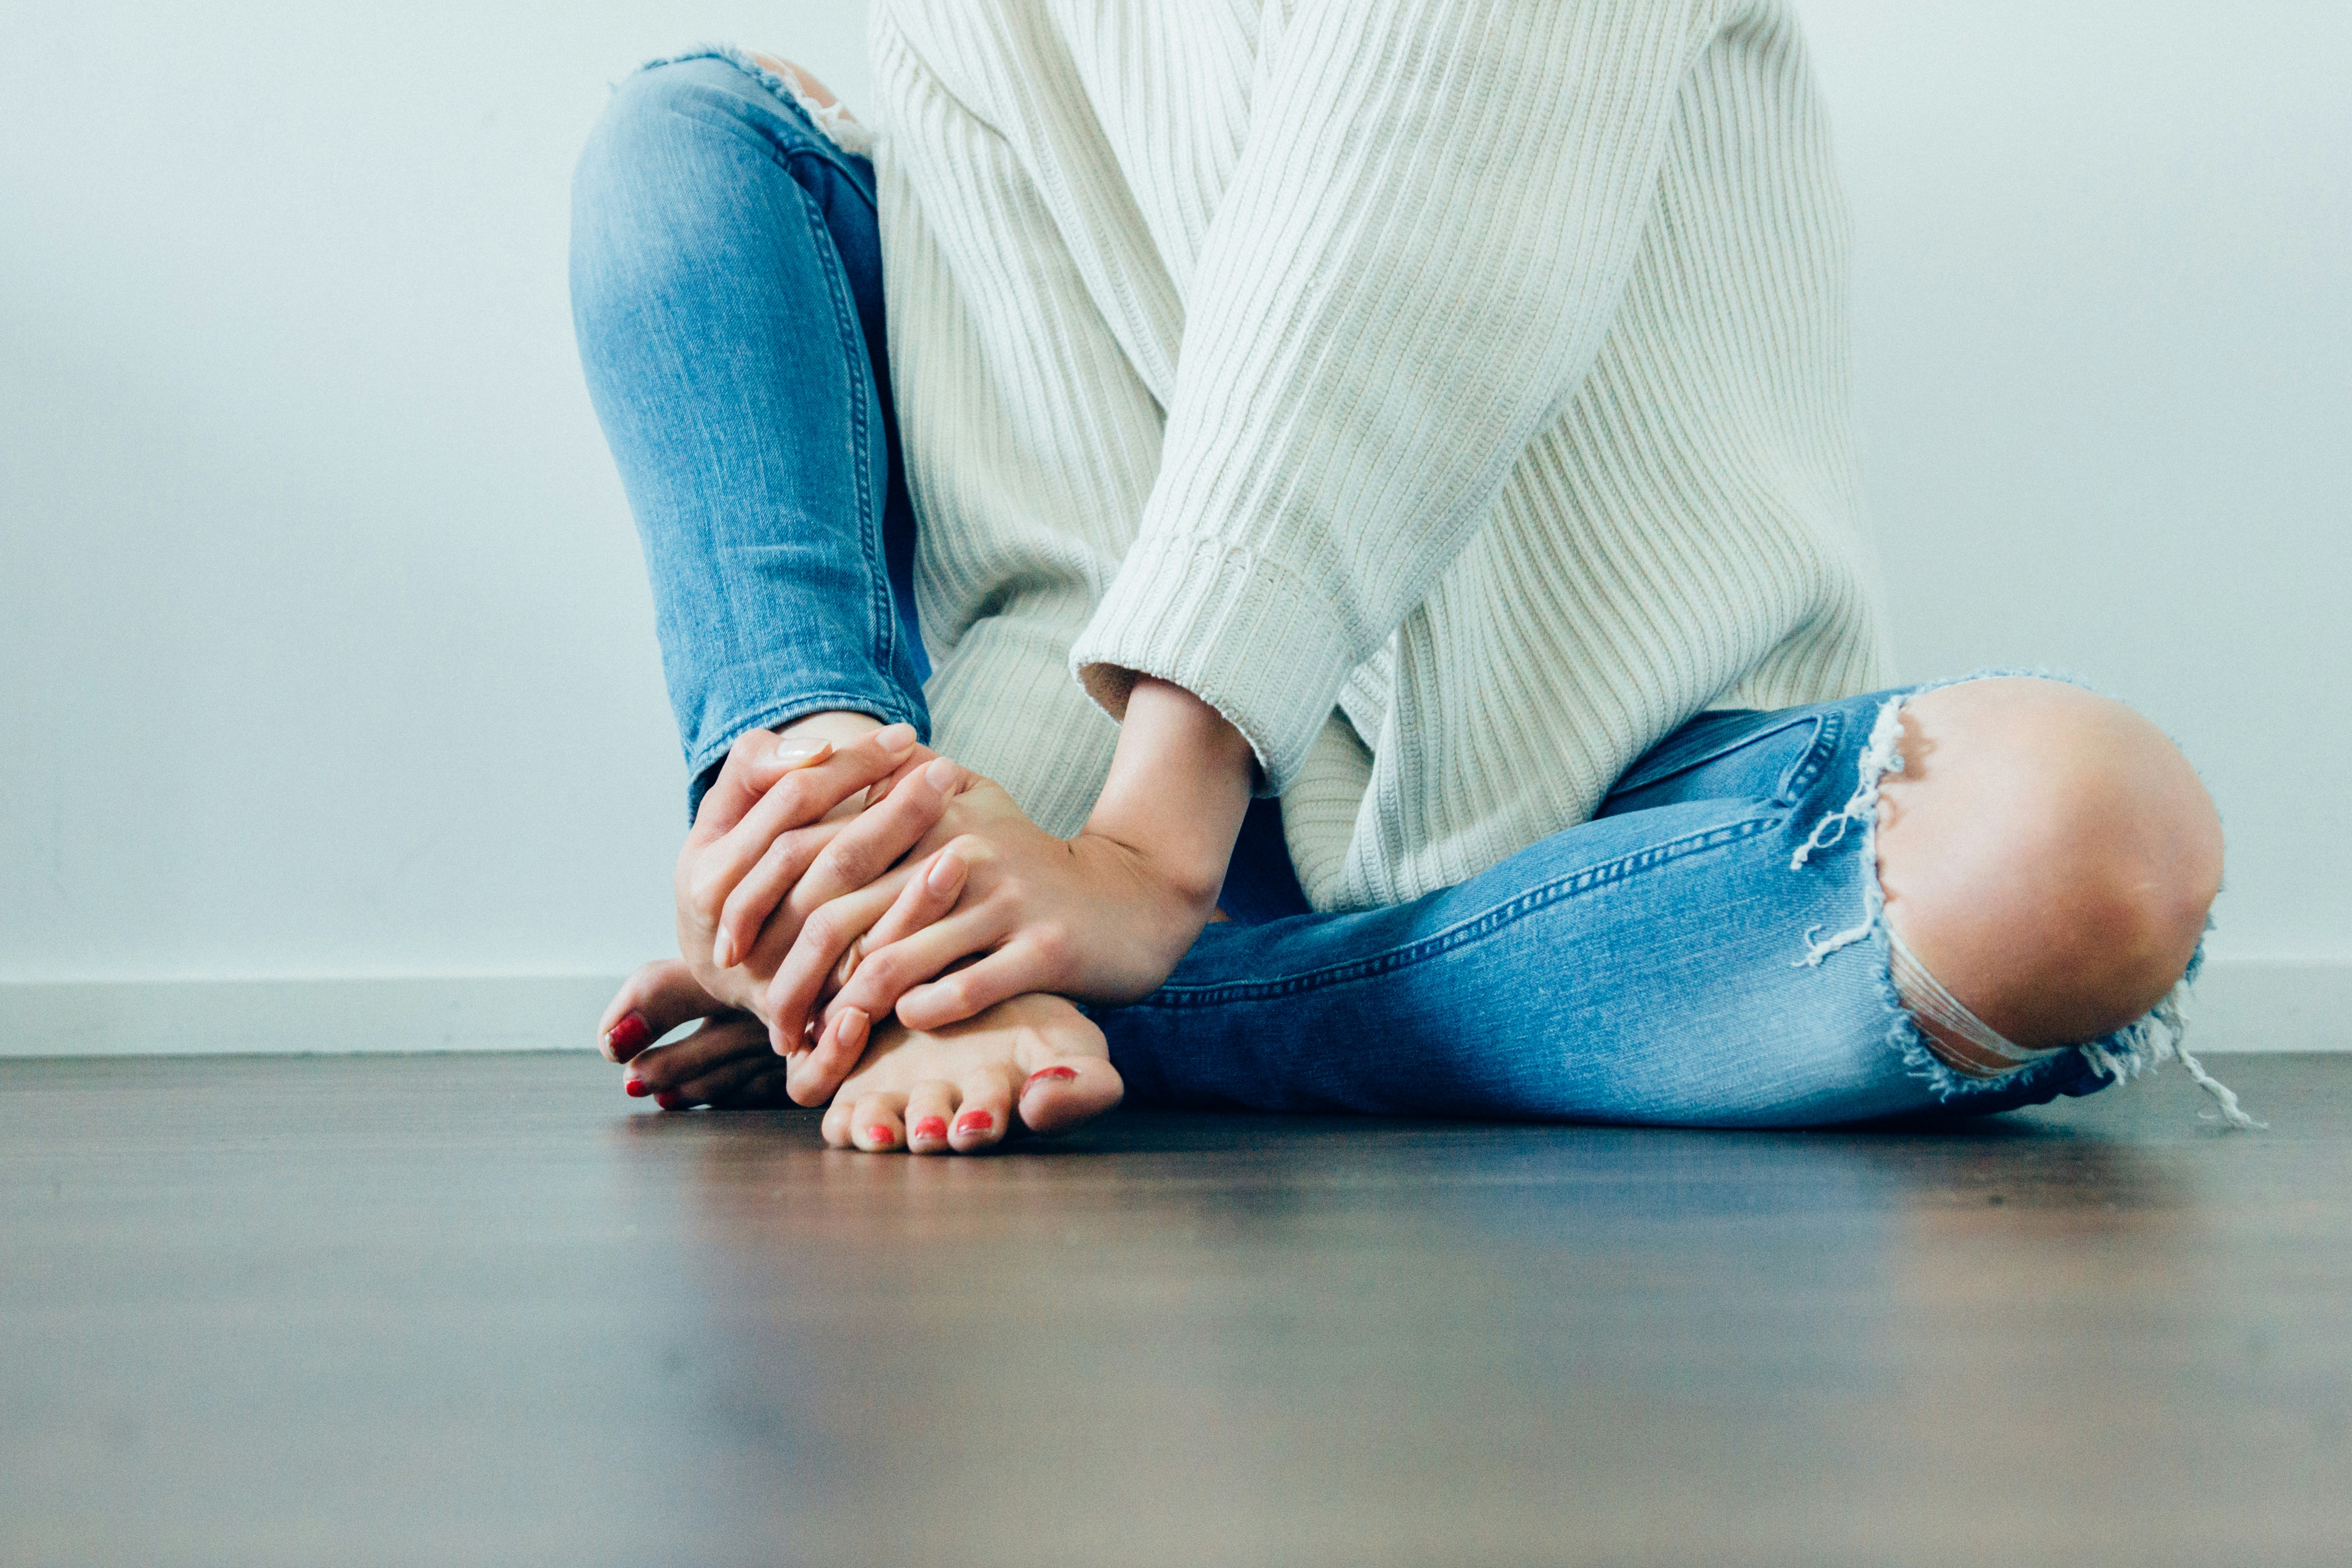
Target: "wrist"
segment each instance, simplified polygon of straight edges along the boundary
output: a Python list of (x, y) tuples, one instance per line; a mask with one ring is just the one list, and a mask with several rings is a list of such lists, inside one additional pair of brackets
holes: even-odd
[(1147, 676), (1134, 684), (1108, 778), (1082, 834), (1112, 841), (1141, 862), (1140, 869), (1163, 891), (1206, 921), (1223, 879), (1255, 778), (1255, 755), (1244, 736), (1213, 708), (1188, 690)]

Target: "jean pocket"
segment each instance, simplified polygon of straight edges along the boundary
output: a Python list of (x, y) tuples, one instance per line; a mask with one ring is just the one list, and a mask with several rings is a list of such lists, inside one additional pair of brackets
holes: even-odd
[(1612, 787), (1598, 816), (1696, 799), (1779, 798), (1794, 787), (1793, 775), (1815, 754), (1827, 711), (1819, 707), (1769, 710), (1717, 710), (1697, 715), (1635, 761)]

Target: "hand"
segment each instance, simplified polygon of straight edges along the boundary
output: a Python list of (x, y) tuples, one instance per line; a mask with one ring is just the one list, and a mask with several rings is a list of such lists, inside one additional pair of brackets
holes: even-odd
[(780, 1040), (797, 1037), (830, 981), (840, 981), (809, 1056), (793, 1062), (786, 1087), (797, 1103), (822, 1103), (859, 1058), (872, 1020), (893, 1010), (909, 1029), (939, 1029), (1025, 992), (1116, 1004), (1137, 1001), (1161, 984), (1211, 916), (1249, 795), (1253, 752), (1242, 735), (1198, 698), (1166, 682), (1138, 680), (1108, 781), (1084, 831), (1064, 841), (1032, 825), (1001, 787), (974, 777), (918, 850), (932, 853), (896, 886), (875, 885), (830, 902), (806, 919), (758, 1005)]
[[(911, 725), (883, 728), (839, 748), (827, 742), (804, 742), (757, 730), (739, 738), (704, 801), (677, 862), (675, 889), (680, 955), (695, 983), (716, 1002), (762, 1016), (766, 984), (810, 913), (828, 900), (894, 875), (893, 892), (908, 874), (889, 869), (937, 824), (951, 790), (967, 775), (917, 744)], [(834, 815), (863, 792), (870, 806), (854, 817)], [(778, 1048), (797, 1047), (797, 1037), (778, 1037)]]
[(829, 982), (841, 978), (811, 1055), (795, 1062), (787, 1087), (799, 1104), (822, 1104), (863, 1053), (871, 1022), (894, 1011), (909, 1029), (934, 1030), (971, 1017), (1000, 1002), (1034, 992), (1116, 1005), (1139, 1000), (1163, 982), (1213, 912), (1215, 886), (1181, 883), (1138, 848), (1094, 832), (1058, 839), (1030, 822), (1000, 784), (975, 776), (949, 805), (931, 837), (951, 835), (942, 847), (899, 875), (829, 902), (805, 920), (757, 1008), (781, 1040), (794, 1040), (818, 1008)]

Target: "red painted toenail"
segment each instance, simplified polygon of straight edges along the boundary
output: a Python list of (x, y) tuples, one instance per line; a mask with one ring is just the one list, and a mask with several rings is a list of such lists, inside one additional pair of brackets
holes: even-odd
[(992, 1114), (985, 1111), (972, 1111), (965, 1114), (959, 1119), (956, 1124), (956, 1131), (966, 1133), (983, 1133), (992, 1130), (993, 1125)]
[(1056, 1066), (1037, 1071), (1030, 1076), (1024, 1084), (1024, 1089), (1044, 1081), (1071, 1081), (1077, 1076), (1075, 1068), (1065, 1066)]
[(625, 1090), (628, 1096), (635, 1098), (645, 1098), (655, 1092), (651, 1085), (642, 1079), (633, 1078), (625, 1080)]
[(609, 1046), (614, 1054), (624, 1058), (645, 1045), (650, 1037), (651, 1031), (647, 1023), (640, 1014), (631, 1012), (614, 1026), (608, 1035)]
[(869, 1142), (887, 1143), (895, 1142), (895, 1132), (889, 1127), (880, 1124), (874, 1124), (868, 1128)]
[(935, 1116), (920, 1119), (912, 1131), (913, 1137), (927, 1139), (943, 1139), (947, 1137), (949, 1130), (945, 1118)]
[(655, 1096), (656, 1105), (661, 1109), (667, 1110), (677, 1110), (686, 1103), (684, 1095), (675, 1091), (665, 1091)]

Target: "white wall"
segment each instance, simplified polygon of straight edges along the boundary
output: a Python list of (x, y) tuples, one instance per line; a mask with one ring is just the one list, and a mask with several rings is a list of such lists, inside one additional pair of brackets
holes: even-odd
[[(610, 80), (637, 58), (716, 35), (793, 51), (856, 102), (866, 99), (858, 5), (427, 4), (384, 7), (50, 0), (10, 8), (0, 85), (0, 981), (618, 972), (668, 943), (667, 869), (681, 826), (680, 776), (632, 531), (573, 361), (563, 280), (568, 170)], [(2232, 845), (2219, 953), (2352, 960), (2352, 833), (2338, 808), (2352, 765), (2344, 522), (2352, 474), (2352, 206), (2347, 13), (2320, 0), (2216, 10), (2179, 4), (1908, 7), (1822, 0), (1805, 8), (1837, 119), (1860, 232), (1859, 351), (1867, 453), (1907, 668), (1921, 675), (1992, 662), (2067, 665), (2140, 703), (2189, 747), (2223, 805)]]
[(1801, 1), (1836, 117), (1858, 229), (1857, 375), (1869, 475), (1906, 669), (1922, 675), (1996, 663), (2042, 663), (2076, 669), (2149, 712), (2188, 748), (2222, 808), (2230, 847), (2214, 952), (2352, 961), (2352, 826), (2338, 809), (2352, 773), (2352, 10), (2323, 0), (2273, 0), (2231, 8), (2103, 0), (1916, 6)]

